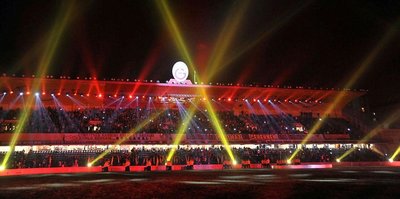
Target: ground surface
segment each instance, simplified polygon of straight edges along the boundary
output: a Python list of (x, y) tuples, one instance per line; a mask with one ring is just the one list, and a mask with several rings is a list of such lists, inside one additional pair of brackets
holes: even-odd
[(57, 199), (64, 198), (107, 198), (111, 199), (122, 198), (174, 198), (178, 199), (185, 198), (386, 198), (400, 198), (400, 168), (371, 167), (371, 168), (310, 169), (272, 170), (264, 169), (201, 171), (148, 172), (134, 173), (96, 173), (62, 174), (19, 176), (0, 177), (0, 198), (53, 198)]

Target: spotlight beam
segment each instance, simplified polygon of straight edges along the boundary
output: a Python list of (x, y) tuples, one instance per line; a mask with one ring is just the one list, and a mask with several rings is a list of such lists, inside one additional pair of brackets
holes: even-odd
[(169, 152), (167, 156), (167, 161), (171, 161), (172, 158), (176, 151), (178, 145), (180, 144), (183, 137), (186, 131), (188, 126), (194, 115), (197, 109), (195, 105), (193, 103), (190, 107), (188, 112), (187, 113), (185, 118), (183, 118), (182, 123), (179, 128), (177, 132), (176, 131), (176, 136), (173, 143), (173, 146)]
[[(357, 81), (365, 72), (370, 66), (384, 48), (391, 40), (396, 35), (400, 22), (400, 18), (384, 35), (378, 43), (370, 52), (360, 65), (354, 72), (350, 78), (347, 81), (344, 88), (352, 88)], [(313, 136), (322, 125), (324, 121), (328, 116), (335, 108), (345, 98), (347, 91), (339, 91), (338, 95), (336, 96), (334, 100), (327, 108), (323, 113), (322, 117), (311, 129), (305, 138), (302, 140), (301, 145), (303, 145), (307, 143), (309, 139)], [(300, 149), (298, 147), (290, 157), (289, 160), (291, 160), (299, 153)]]
[[(74, 6), (74, 1), (68, 1), (67, 5), (66, 7), (62, 6), (61, 10), (54, 24), (54, 25), (49, 33), (45, 48), (38, 65), (38, 70), (36, 74), (37, 77), (41, 77), (45, 76), (52, 61), (57, 48), (65, 29), (67, 25), (70, 20)], [(6, 154), (4, 158), (1, 166), (5, 168), (10, 157), (19, 138), (21, 133), (24, 129), (31, 113), (31, 109), (35, 99), (35, 95), (28, 95), (26, 102), (23, 105), (23, 110), (19, 117), (17, 125), (12, 137), (9, 145), (10, 149)], [(41, 84), (42, 79), (38, 78), (33, 80), (31, 91), (38, 91)]]
[(127, 133), (120, 139), (112, 145), (112, 147), (104, 151), (93, 160), (87, 164), (92, 165), (102, 158), (115, 148), (116, 146), (121, 144), (128, 140), (128, 139), (146, 126), (150, 123), (161, 114), (165, 111), (158, 111), (149, 116), (146, 120), (140, 123), (134, 128), (132, 129)]
[(300, 6), (293, 11), (287, 14), (277, 18), (280, 19), (274, 22), (273, 22), (271, 26), (266, 30), (259, 34), (259, 36), (255, 39), (246, 43), (246, 45), (242, 47), (238, 47), (239, 51), (229, 56), (226, 57), (229, 59), (224, 60), (224, 61), (215, 72), (217, 72), (228, 65), (235, 61), (248, 51), (255, 47), (261, 42), (267, 39), (282, 27), (286, 24), (295, 16), (299, 13), (311, 3), (313, 1), (309, 1), (304, 4)]
[[(234, 156), (230, 145), (229, 144), (228, 137), (227, 139), (226, 133), (222, 126), (216, 113), (210, 101), (208, 100), (206, 100), (206, 107), (208, 111), (211, 118), (211, 121), (214, 128), (215, 129), (220, 140), (224, 146), (228, 154), (231, 159), (233, 164), (236, 164), (236, 161)], [(207, 95), (205, 90), (203, 89), (201, 90), (204, 96), (206, 96)]]
[[(188, 62), (190, 67), (194, 71), (195, 67), (193, 63), (192, 59), (186, 46), (187, 46), (180, 31), (169, 7), (166, 1), (158, 1), (158, 4), (160, 11), (164, 18), (168, 28), (172, 35), (174, 39), (175, 43), (179, 50), (181, 54)], [(228, 154), (233, 162), (236, 162), (232, 151), (228, 141), (225, 135), (225, 132), (221, 126), (218, 118), (212, 106), (211, 102), (208, 100), (206, 100), (206, 107), (210, 114), (212, 118), (212, 122), (213, 126), (217, 132), (217, 134), (224, 145), (226, 149)], [(200, 92), (203, 96), (207, 96), (206, 90), (202, 87), (200, 87)], [(196, 77), (196, 79), (202, 79), (197, 77)]]
[[(372, 138), (378, 134), (382, 129), (381, 125), (389, 125), (395, 121), (400, 117), (400, 111), (395, 111), (390, 115), (379, 125), (373, 129), (366, 135), (360, 140), (356, 143), (358, 144), (362, 144), (365, 143)], [(348, 150), (337, 159), (341, 160), (350, 154), (355, 150), (355, 148), (351, 148)]]
[[(241, 0), (239, 5), (237, 5), (231, 10), (230, 14), (226, 18), (222, 30), (219, 34), (217, 41), (215, 43), (214, 49), (212, 55), (214, 55), (210, 58), (207, 69), (207, 74), (208, 80), (211, 80), (211, 77), (217, 73), (218, 71), (222, 69), (221, 66), (225, 60), (226, 51), (230, 46), (240, 26), (239, 25), (242, 20), (249, 5), (249, 0)], [(203, 82), (207, 82), (206, 80), (202, 80)]]
[(399, 146), (394, 153), (390, 158), (389, 161), (392, 161), (390, 162), (394, 161), (394, 160), (400, 152), (400, 146)]
[(160, 10), (166, 24), (167, 24), (167, 28), (168, 28), (180, 53), (183, 56), (184, 60), (188, 62), (192, 70), (195, 71), (194, 68), (195, 70), (194, 64), (189, 53), (189, 51), (183, 37), (176, 21), (166, 0), (161, 0), (156, 2)]
[(0, 105), (3, 100), (5, 96), (4, 93), (0, 99)]

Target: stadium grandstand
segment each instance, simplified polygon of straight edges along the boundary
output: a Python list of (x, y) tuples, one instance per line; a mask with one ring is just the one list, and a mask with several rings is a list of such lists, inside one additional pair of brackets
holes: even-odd
[[(341, 161), (387, 161), (391, 140), (378, 136), (365, 142), (358, 142), (368, 131), (369, 126), (353, 116), (365, 111), (361, 98), (367, 92), (362, 90), (315, 89), (298, 87), (294, 88), (283, 88), (265, 85), (210, 85), (153, 81), (123, 80), (100, 80), (89, 78), (84, 79), (64, 77), (57, 79), (51, 77), (40, 79), (41, 85), (40, 90), (33, 91), (28, 89), (36, 78), (25, 78), (3, 76), (0, 78), (1, 92), (0, 127), (1, 159), (12, 146), (14, 151), (6, 168), (70, 167), (103, 165), (122, 166), (128, 164), (134, 166), (143, 166), (147, 165), (160, 166), (168, 162), (172, 165), (184, 165), (191, 161), (195, 165), (215, 165), (231, 164), (228, 152), (220, 137), (213, 127), (212, 118), (205, 107), (207, 101), (212, 103), (237, 162), (244, 164), (260, 164), (264, 163), (285, 164), (292, 163), (286, 160), (297, 150), (301, 151), (293, 158), (298, 162), (334, 162), (349, 149), (354, 148), (354, 152)], [(18, 128), (20, 115), (24, 112), (24, 99), (30, 96), (34, 97), (35, 103), (29, 108), (30, 112), (25, 126), (14, 146), (9, 145), (10, 141)], [(345, 97), (326, 118), (321, 118), (323, 113), (333, 102), (334, 98), (339, 92), (345, 92)], [(191, 106), (196, 108), (190, 121), (183, 131), (179, 132)], [(310, 131), (317, 122), (321, 122), (320, 128), (310, 136)], [(208, 96), (202, 96), (195, 91), (200, 88), (206, 89)], [(181, 133), (182, 137), (179, 143), (174, 142)], [(172, 157), (168, 157), (171, 150), (175, 152)], [(308, 142), (302, 143), (307, 136)], [(147, 123), (139, 128), (142, 123)]]
[(400, 96), (399, 71), (400, 55), (400, 1), (270, 1), (260, 0), (184, 1), (162, 0), (138, 1), (8, 1), (0, 3), (0, 198), (177, 198), (313, 198), (400, 198)]

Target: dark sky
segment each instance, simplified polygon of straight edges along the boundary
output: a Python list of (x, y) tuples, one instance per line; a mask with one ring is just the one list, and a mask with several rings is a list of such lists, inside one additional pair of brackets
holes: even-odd
[[(224, 59), (228, 60), (265, 32), (271, 33), (224, 68), (222, 72), (213, 78), (212, 82), (253, 83), (338, 88), (343, 87), (343, 83), (377, 45), (387, 32), (395, 27), (396, 33), (378, 54), (368, 69), (354, 87), (368, 89), (372, 104), (377, 106), (400, 101), (400, 66), (400, 29), (398, 21), (400, 17), (400, 2), (395, 0), (357, 1), (353, 0), (335, 1), (317, 0), (307, 3), (295, 0), (253, 0), (249, 5), (233, 39)], [(74, 17), (68, 25), (61, 39), (48, 73), (52, 75), (83, 76), (95, 75), (100, 78), (138, 78), (145, 67), (150, 70), (144, 78), (164, 81), (171, 78), (170, 69), (175, 62), (182, 59), (167, 29), (157, 6), (157, 0), (134, 1), (130, 0), (112, 1), (79, 1), (75, 4)], [(0, 73), (34, 75), (42, 51), (41, 44), (55, 22), (57, 14), (66, 1), (26, 1), (4, 0), (0, 2)], [(181, 29), (191, 54), (198, 67), (204, 67), (213, 51), (216, 40), (231, 10), (241, 5), (242, 1), (222, 0), (182, 0), (169, 3)]]

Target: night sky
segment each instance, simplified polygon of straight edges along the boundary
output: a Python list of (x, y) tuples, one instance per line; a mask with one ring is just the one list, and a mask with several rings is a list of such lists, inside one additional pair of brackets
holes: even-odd
[[(211, 82), (277, 84), (282, 85), (331, 88), (343, 88), (344, 82), (378, 44), (389, 30), (394, 30), (395, 34), (378, 54), (368, 69), (353, 88), (369, 89), (370, 104), (377, 107), (400, 102), (400, 25), (400, 1), (379, 0), (359, 1), (349, 0), (339, 1), (311, 1), (283, 0), (278, 1), (254, 0), (249, 5), (225, 56), (227, 61), (266, 31), (271, 33), (229, 64), (211, 80)], [(135, 1), (131, 0), (111, 1), (79, 1), (75, 3), (74, 16), (66, 28), (49, 69), (48, 75), (85, 76), (95, 76), (99, 78), (139, 78), (147, 68), (149, 73), (144, 73), (143, 79), (168, 80), (172, 77), (170, 70), (175, 62), (182, 59), (163, 20), (155, 0)], [(0, 73), (34, 75), (42, 52), (41, 44), (45, 39), (65, 1), (26, 1), (4, 0), (0, 2)], [(183, 0), (169, 2), (171, 8), (197, 67), (204, 68), (213, 51), (215, 42), (231, 11), (241, 5), (242, 1), (212, 0)]]

